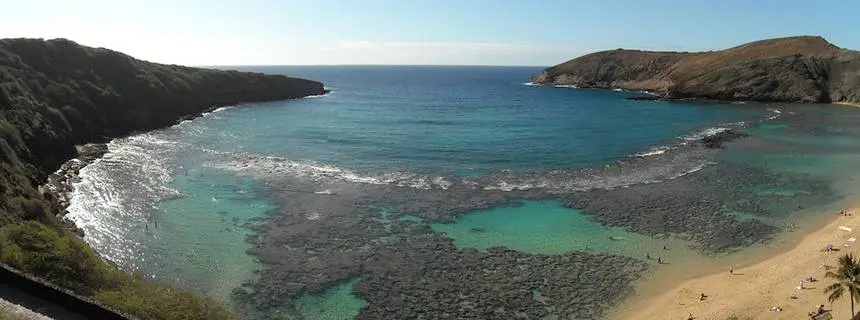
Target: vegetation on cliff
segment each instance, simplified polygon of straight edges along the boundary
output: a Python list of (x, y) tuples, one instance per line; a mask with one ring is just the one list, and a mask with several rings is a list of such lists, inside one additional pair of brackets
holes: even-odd
[(84, 242), (61, 227), (56, 216), (62, 209), (48, 193), (43, 194), (35, 187), (64, 161), (76, 156), (75, 145), (95, 141), (102, 141), (134, 132), (168, 126), (181, 118), (198, 114), (211, 108), (243, 102), (289, 99), (324, 93), (322, 83), (283, 76), (194, 68), (145, 62), (111, 50), (81, 46), (69, 40), (1, 39), (0, 44), (0, 261), (49, 280), (85, 296), (92, 297), (113, 307), (143, 319), (168, 319), (227, 318), (231, 317), (223, 308), (179, 288), (152, 284), (125, 273), (99, 258)]
[(821, 37), (800, 36), (756, 41), (725, 50), (704, 52), (658, 52), (621, 49), (592, 53), (546, 69), (532, 79), (533, 83), (548, 85), (571, 85), (587, 88), (616, 88), (651, 91), (667, 98), (701, 98), (705, 99), (803, 102), (860, 102), (860, 52), (840, 48), (831, 44)]

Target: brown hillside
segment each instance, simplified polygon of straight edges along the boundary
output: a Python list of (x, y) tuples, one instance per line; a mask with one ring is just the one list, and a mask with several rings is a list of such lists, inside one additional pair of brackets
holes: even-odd
[(800, 36), (757, 41), (724, 50), (692, 53), (639, 51), (635, 50), (615, 50), (599, 52), (583, 56), (549, 68), (533, 78), (534, 83), (553, 85), (575, 85), (580, 87), (613, 88), (654, 91), (670, 98), (702, 98), (731, 100), (827, 102), (836, 101), (857, 102), (860, 98), (860, 88), (857, 84), (860, 77), (860, 53), (842, 49), (817, 36)]

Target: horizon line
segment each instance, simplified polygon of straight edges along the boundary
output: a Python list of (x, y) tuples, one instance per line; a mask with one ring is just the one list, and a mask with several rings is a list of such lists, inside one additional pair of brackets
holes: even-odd
[(288, 67), (363, 67), (367, 66), (382, 67), (402, 67), (406, 66), (417, 67), (538, 67), (545, 68), (550, 67), (545, 65), (497, 65), (467, 64), (218, 64), (214, 65), (189, 65), (196, 67), (271, 67), (275, 66)]

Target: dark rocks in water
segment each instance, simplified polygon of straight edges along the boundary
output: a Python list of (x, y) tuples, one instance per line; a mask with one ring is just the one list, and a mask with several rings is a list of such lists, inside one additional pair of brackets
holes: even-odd
[(690, 98), (732, 101), (841, 102), (860, 102), (860, 52), (839, 48), (820, 37), (800, 36), (757, 41), (720, 51), (698, 52), (661, 52), (634, 50), (614, 50), (598, 52), (579, 57), (546, 69), (531, 79), (533, 83), (543, 85), (571, 85), (583, 88), (619, 88), (638, 91), (644, 90), (656, 93), (667, 98)]
[(723, 144), (737, 139), (750, 136), (749, 134), (733, 130), (725, 130), (712, 135), (708, 136), (701, 139), (700, 140), (704, 147), (711, 149), (718, 148), (723, 148)]
[[(458, 249), (449, 238), (432, 230), (429, 223), (447, 222), (466, 212), (500, 205), (515, 204), (523, 199), (548, 197), (535, 190), (510, 192), (476, 189), (456, 184), (446, 190), (432, 189), (428, 190), (386, 185), (371, 185), (334, 182), (330, 185), (319, 186), (319, 181), (301, 182), (294, 179), (272, 179), (260, 190), (280, 206), (254, 228), (257, 235), (248, 239), (254, 247), (248, 251), (266, 265), (256, 281), (248, 285), (254, 289), (237, 291), (234, 296), (244, 308), (266, 313), (290, 308), (291, 299), (306, 293), (320, 293), (348, 279), (360, 277), (353, 290), (369, 303), (359, 314), (359, 319), (446, 318), (511, 318), (518, 314), (536, 318), (552, 316), (588, 319), (597, 317), (611, 305), (631, 292), (633, 282), (647, 266), (642, 261), (613, 255), (576, 252), (559, 255), (532, 254), (496, 248), (483, 252), (468, 248)], [(280, 190), (306, 189), (310, 185), (340, 190), (337, 194), (323, 199), (312, 194), (286, 194)], [(420, 222), (398, 220), (406, 214), (421, 218)], [(381, 207), (387, 208), (387, 219), (381, 219)], [(483, 228), (477, 226), (473, 232), (482, 232)], [(534, 297), (538, 291), (542, 299)]]
[(354, 290), (370, 303), (360, 312), (356, 319), (404, 319), (424, 317), (430, 319), (512, 319), (516, 318), (533, 319), (565, 318), (576, 319), (598, 319), (604, 310), (632, 292), (631, 284), (646, 268), (645, 262), (618, 256), (578, 252), (556, 255), (529, 254), (498, 247), (482, 252), (472, 249), (457, 250), (448, 238), (434, 236), (422, 242), (405, 241), (383, 247), (367, 262), (360, 281), (354, 286)]
[(88, 163), (93, 161), (101, 157), (105, 154), (109, 152), (107, 144), (103, 143), (90, 143), (77, 147), (78, 159)]
[(716, 164), (681, 177), (661, 182), (660, 188), (642, 184), (612, 190), (596, 189), (591, 191), (571, 193), (562, 197), (566, 206), (579, 209), (603, 225), (619, 227), (645, 235), (660, 234), (671, 234), (694, 241), (705, 252), (717, 252), (734, 250), (772, 238), (781, 229), (756, 219), (740, 220), (733, 217), (729, 212), (745, 212), (752, 216), (766, 217), (783, 214), (791, 211), (793, 204), (784, 200), (756, 195), (751, 189), (759, 185), (776, 185), (788, 189), (798, 189), (808, 191), (796, 197), (799, 201), (825, 203), (836, 200), (825, 196), (832, 193), (827, 183), (806, 177), (777, 176), (758, 168), (731, 164)]
[[(469, 211), (520, 204), (525, 200), (559, 199), (568, 207), (577, 208), (603, 226), (620, 227), (639, 234), (687, 239), (706, 254), (729, 251), (772, 238), (782, 228), (762, 222), (794, 210), (794, 200), (812, 204), (832, 201), (828, 184), (803, 175), (775, 174), (764, 169), (728, 163), (712, 164), (716, 153), (703, 143), (689, 143), (660, 155), (627, 159), (602, 168), (521, 173), (499, 172), (480, 177), (445, 179), (452, 182), (445, 188), (411, 188), (408, 183), (387, 185), (355, 183), (333, 178), (304, 179), (288, 173), (256, 176), (260, 185), (257, 190), (278, 207), (263, 218), (248, 223), (256, 233), (248, 238), (250, 253), (265, 265), (254, 282), (235, 294), (242, 307), (266, 314), (290, 310), (293, 297), (321, 293), (343, 282), (360, 277), (353, 290), (369, 303), (358, 316), (363, 319), (438, 318), (554, 318), (594, 319), (631, 290), (633, 281), (644, 269), (644, 261), (593, 252), (571, 252), (557, 255), (529, 254), (495, 247), (483, 252), (470, 248), (456, 248), (448, 237), (431, 229), (431, 223), (450, 223)], [(805, 191), (790, 199), (756, 195), (754, 188), (763, 185)], [(288, 190), (339, 190), (324, 198), (312, 193)], [(740, 136), (728, 133), (714, 140), (724, 143)], [(406, 215), (417, 217), (419, 221), (400, 221)], [(733, 213), (744, 213), (753, 218), (737, 218)], [(661, 180), (659, 189), (650, 183)], [(470, 232), (483, 232), (479, 225)], [(753, 142), (754, 137), (736, 143)]]

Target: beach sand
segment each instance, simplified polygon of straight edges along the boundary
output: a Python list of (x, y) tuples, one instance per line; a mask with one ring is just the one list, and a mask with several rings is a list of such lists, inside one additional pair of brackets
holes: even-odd
[(834, 104), (846, 105), (847, 106), (860, 107), (860, 103), (842, 102), (834, 102)]
[[(768, 259), (746, 267), (735, 267), (731, 275), (727, 269), (719, 273), (684, 281), (674, 288), (652, 296), (640, 299), (612, 315), (611, 319), (686, 319), (691, 314), (698, 320), (712, 319), (724, 320), (733, 315), (741, 319), (809, 319), (807, 313), (814, 310), (818, 304), (825, 304), (825, 309), (832, 310), (833, 319), (850, 319), (850, 301), (844, 297), (831, 305), (822, 289), (834, 281), (825, 278), (825, 265), (836, 266), (838, 257), (848, 253), (860, 256), (860, 243), (850, 242), (849, 238), (860, 237), (860, 210), (852, 209), (849, 216), (842, 216), (834, 212), (836, 219), (825, 226), (810, 233), (793, 248)], [(805, 289), (797, 289), (801, 281), (812, 275), (818, 282), (804, 282)], [(827, 252), (823, 250), (830, 242), (838, 251)], [(769, 311), (774, 305), (783, 308), (782, 312)], [(840, 230), (840, 226), (852, 228), (851, 232)], [(704, 301), (699, 300), (702, 293), (708, 296)], [(797, 299), (789, 298), (796, 293)], [(860, 311), (860, 303), (855, 308)]]

